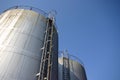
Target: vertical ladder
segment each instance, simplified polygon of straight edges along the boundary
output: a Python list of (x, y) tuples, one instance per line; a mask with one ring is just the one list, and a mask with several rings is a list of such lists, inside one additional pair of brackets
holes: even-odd
[(38, 79), (39, 80), (50, 80), (50, 75), (51, 77), (50, 72), (51, 74), (52, 60), (51, 62), (52, 54), (52, 48), (53, 44), (52, 46), (53, 31), (54, 27), (53, 29), (53, 24), (52, 20), (48, 18), (47, 23), (47, 28), (46, 29), (44, 41), (43, 48), (41, 48), (42, 50), (42, 56), (40, 66), (40, 70), (38, 74), (37, 73)]
[(69, 56), (67, 52), (63, 52), (63, 80), (70, 80), (70, 73), (69, 60)]
[(48, 65), (47, 74), (47, 80), (51, 80), (51, 72), (52, 68), (51, 70), (52, 66), (52, 52), (53, 42), (52, 44), (53, 40), (52, 42), (53, 38), (54, 30), (53, 24), (53, 20), (49, 19), (50, 24), (49, 27), (50, 25), (49, 32), (49, 38), (50, 42), (48, 48), (49, 46), (48, 53), (49, 51), (48, 58), (48, 63), (47, 67)]

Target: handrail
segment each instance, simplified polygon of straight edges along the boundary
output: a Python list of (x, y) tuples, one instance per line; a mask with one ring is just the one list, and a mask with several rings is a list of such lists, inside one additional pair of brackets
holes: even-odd
[[(47, 13), (44, 11), (38, 8), (36, 8), (31, 6), (21, 5), (17, 5), (19, 6), (14, 6), (7, 9), (2, 12), (5, 12), (9, 10), (16, 9), (23, 9), (32, 10), (42, 15), (47, 18), (49, 18), (49, 13)], [(54, 21), (54, 25), (57, 31), (58, 34), (58, 28), (55, 22)]]
[(32, 10), (41, 14), (45, 16), (46, 17), (48, 17), (48, 13), (47, 13), (42, 10), (41, 9), (30, 6), (20, 5), (16, 6), (14, 6), (9, 8), (4, 11), (5, 12), (12, 9), (23, 9)]
[[(14, 6), (7, 9), (2, 12), (5, 12), (9, 10), (16, 9), (23, 9), (32, 10), (42, 15), (47, 18), (49, 18), (49, 13), (47, 13), (44, 11), (38, 8), (36, 8), (31, 6), (21, 5), (17, 5), (19, 6)], [(55, 22), (54, 21), (54, 25), (56, 28), (56, 29), (58, 33), (58, 28)]]
[[(79, 63), (83, 66), (84, 66), (84, 62), (83, 64), (82, 60), (75, 56), (70, 54), (68, 54), (69, 58), (69, 60), (73, 60)], [(62, 54), (65, 52), (61, 51), (59, 53), (59, 58), (63, 57), (67, 57)]]

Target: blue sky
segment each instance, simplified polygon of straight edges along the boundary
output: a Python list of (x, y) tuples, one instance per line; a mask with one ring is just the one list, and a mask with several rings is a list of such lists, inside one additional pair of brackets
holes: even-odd
[(120, 80), (120, 32), (120, 1), (118, 0), (0, 0), (0, 12), (1, 12), (8, 8), (12, 6), (19, 5), (28, 5), (39, 8), (47, 12), (51, 10), (57, 10), (56, 21), (59, 33), (59, 50), (61, 50), (68, 49), (69, 53), (74, 55), (80, 58), (84, 63), (87, 75), (88, 80)]

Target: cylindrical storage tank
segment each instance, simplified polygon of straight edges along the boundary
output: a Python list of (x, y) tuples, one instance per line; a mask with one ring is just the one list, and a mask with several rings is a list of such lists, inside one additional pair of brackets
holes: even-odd
[[(69, 56), (71, 58), (61, 57), (58, 59), (59, 63), (58, 61), (59, 69), (58, 67), (59, 71), (58, 70), (59, 74), (58, 72), (59, 78), (59, 80), (87, 80), (87, 79), (86, 75), (85, 70), (82, 63), (80, 63), (77, 59), (76, 61), (77, 57), (75, 60), (75, 56), (73, 60), (73, 58)], [(63, 65), (69, 65), (67, 67)], [(63, 63), (66, 62), (65, 64)]]
[[(0, 15), (0, 80), (37, 80), (36, 74), (39, 73), (40, 63), (42, 52), (41, 48), (43, 47), (44, 39), (47, 26), (47, 17), (46, 17), (42, 14), (32, 10), (20, 8), (18, 10), (18, 8), (16, 9), (11, 9), (6, 11)], [(57, 53), (57, 48), (56, 46), (55, 52), (54, 50), (55, 56)], [(57, 40), (57, 39), (53, 39), (56, 40), (56, 44), (53, 45), (57, 46)], [(56, 65), (58, 64), (55, 61)], [(30, 9), (32, 9), (31, 7)], [(55, 36), (57, 36), (56, 34)]]

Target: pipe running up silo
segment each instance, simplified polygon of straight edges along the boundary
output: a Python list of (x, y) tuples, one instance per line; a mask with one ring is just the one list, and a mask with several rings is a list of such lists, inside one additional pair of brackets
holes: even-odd
[[(43, 79), (47, 78), (47, 80), (57, 80), (58, 60), (58, 36), (54, 23), (48, 23), (53, 20), (45, 16), (47, 14), (43, 14), (44, 12), (39, 11), (39, 10), (32, 7), (31, 7), (18, 6), (11, 9), (7, 10), (3, 13), (0, 16), (0, 80), (42, 80), (42, 79), (39, 79), (42, 73), (41, 71), (40, 72), (41, 66), (45, 68), (41, 70), (45, 73), (41, 76), (43, 76)], [(44, 65), (42, 64), (44, 61)], [(47, 38), (47, 39), (45, 38), (46, 36)]]
[(59, 79), (57, 80), (87, 80), (87, 79), (84, 67), (83, 68), (83, 63), (76, 57), (68, 54), (67, 52), (62, 52), (62, 57), (61, 55), (58, 59), (59, 63), (58, 61), (59, 69), (58, 67), (59, 70), (58, 71)]

